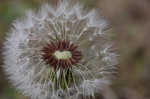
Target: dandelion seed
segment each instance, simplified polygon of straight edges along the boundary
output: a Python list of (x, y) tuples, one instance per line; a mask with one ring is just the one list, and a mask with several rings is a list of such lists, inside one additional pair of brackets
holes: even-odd
[(98, 19), (95, 11), (90, 11), (85, 13), (82, 8), (79, 4), (69, 7), (69, 2), (63, 2), (55, 9), (47, 4), (42, 6), (40, 11), (36, 13), (37, 12), (31, 11), (27, 12), (25, 17), (21, 19), (15, 21), (9, 35), (8, 34), (7, 39), (4, 44), (4, 55), (5, 63), (4, 67), (6, 72), (9, 76), (10, 81), (21, 91), (22, 91), (24, 95), (28, 96), (32, 99), (80, 99), (80, 97), (87, 99), (87, 97), (91, 97), (94, 99), (96, 93), (100, 93), (100, 90), (102, 90), (103, 86), (111, 84), (111, 78), (115, 72), (117, 63), (117, 54), (111, 51), (112, 47), (107, 48), (113, 44), (108, 35), (110, 35), (102, 30), (107, 27), (106, 21), (100, 18)]

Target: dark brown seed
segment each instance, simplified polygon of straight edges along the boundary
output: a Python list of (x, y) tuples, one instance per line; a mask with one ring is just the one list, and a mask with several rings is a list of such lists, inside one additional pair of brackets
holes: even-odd
[[(81, 56), (82, 56), (80, 51), (77, 50), (78, 46), (76, 46), (72, 43), (71, 43), (68, 41), (57, 41), (56, 43), (52, 42), (51, 42), (44, 47), (43, 48), (41, 51), (42, 51), (42, 54), (41, 54), (44, 61), (52, 67), (57, 66), (63, 68), (67, 68), (72, 66), (73, 65), (78, 63), (81, 58)], [(61, 52), (66, 51), (70, 51), (72, 55), (72, 57), (68, 59), (57, 59), (54, 55), (54, 53), (57, 51), (63, 51)]]

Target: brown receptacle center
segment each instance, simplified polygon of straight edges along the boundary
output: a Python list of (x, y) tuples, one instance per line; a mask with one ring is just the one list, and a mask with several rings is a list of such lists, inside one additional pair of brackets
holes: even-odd
[(56, 50), (58, 51), (55, 51), (53, 55), (54, 55), (56, 59), (61, 60), (67, 60), (71, 58), (72, 57), (72, 53), (69, 51), (62, 51)]
[(65, 41), (59, 41), (57, 42), (51, 42), (45, 46), (42, 50), (43, 54), (42, 52), (42, 57), (44, 61), (48, 64), (53, 67), (63, 67), (61, 68), (71, 67), (73, 65), (78, 63), (81, 58), (81, 56), (82, 56), (80, 51), (77, 50), (78, 47), (73, 44), (69, 43), (71, 42)]

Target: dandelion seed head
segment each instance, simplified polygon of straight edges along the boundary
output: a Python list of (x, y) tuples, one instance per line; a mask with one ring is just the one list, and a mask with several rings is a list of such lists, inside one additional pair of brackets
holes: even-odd
[(89, 11), (84, 11), (82, 6), (78, 4), (74, 5), (70, 7), (68, 2), (62, 2), (55, 8), (50, 5), (46, 4), (42, 6), (39, 12), (33, 11), (27, 11), (24, 17), (19, 19), (14, 22), (9, 34), (8, 35), (4, 44), (4, 53), (3, 51), (4, 59), (4, 69), (9, 78), (13, 85), (25, 95), (30, 97), (32, 99), (80, 99), (81, 95), (83, 99), (85, 99), (87, 96), (95, 98), (95, 93), (99, 93), (103, 86), (111, 84), (111, 79), (114, 74), (116, 74), (117, 56), (116, 52), (112, 51), (112, 47), (113, 41), (108, 37), (109, 33), (103, 31), (107, 25), (106, 21), (100, 17), (98, 17), (95, 10)]

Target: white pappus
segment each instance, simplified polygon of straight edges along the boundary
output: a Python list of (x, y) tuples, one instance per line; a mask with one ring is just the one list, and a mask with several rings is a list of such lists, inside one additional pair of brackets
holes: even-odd
[(95, 98), (95, 94), (100, 92), (103, 88), (103, 86), (106, 86), (110, 84), (112, 79), (116, 73), (117, 66), (117, 56), (116, 52), (112, 49), (113, 42), (110, 38), (110, 34), (104, 31), (107, 26), (107, 22), (103, 19), (98, 16), (96, 10), (88, 11), (84, 11), (83, 7), (79, 4), (73, 5), (71, 7), (67, 1), (66, 2), (62, 2), (56, 7), (52, 7), (51, 5), (47, 4), (42, 5), (40, 11), (28, 11), (25, 15), (25, 17), (19, 19), (14, 22), (12, 27), (4, 43), (4, 49), (3, 53), (4, 57), (4, 69), (10, 80), (15, 87), (22, 92), (26, 96), (28, 96), (32, 99), (88, 99)]

